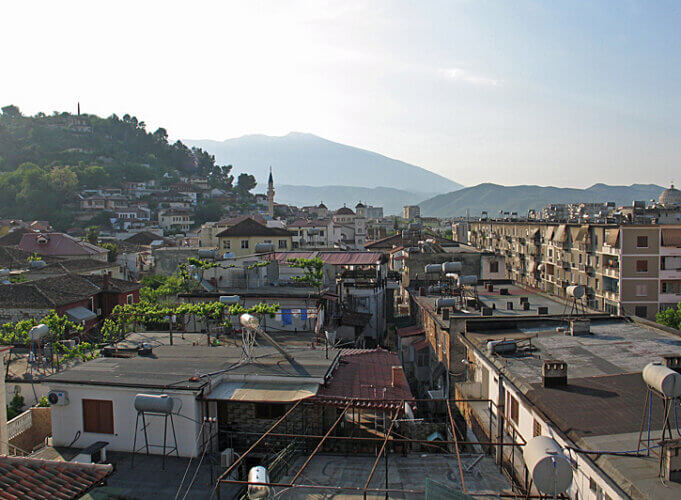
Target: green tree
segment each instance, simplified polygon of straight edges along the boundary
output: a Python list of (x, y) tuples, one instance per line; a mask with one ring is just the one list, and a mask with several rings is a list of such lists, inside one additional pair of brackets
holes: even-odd
[(313, 258), (292, 258), (288, 259), (289, 267), (302, 269), (304, 273), (303, 276), (296, 276), (292, 277), (294, 282), (308, 284), (320, 288), (323, 283), (323, 269), (324, 263), (318, 256)]
[(254, 176), (246, 173), (243, 173), (238, 176), (237, 185), (237, 189), (240, 193), (244, 195), (248, 193), (256, 187), (257, 183)]
[(661, 324), (669, 327), (677, 329), (681, 329), (681, 303), (679, 303), (675, 309), (671, 307), (657, 313), (656, 316), (656, 321)]
[(194, 216), (194, 219), (197, 224), (202, 224), (209, 221), (217, 221), (221, 218), (223, 211), (222, 205), (218, 202), (214, 200), (205, 200), (207, 201), (202, 201), (197, 205)]
[(117, 257), (119, 254), (119, 248), (117, 244), (112, 242), (109, 242), (99, 245), (103, 248), (109, 250), (107, 257), (107, 261), (110, 263), (116, 262)]
[(88, 227), (86, 233), (86, 241), (93, 245), (98, 245), (99, 239), (99, 227), (94, 225)]
[(20, 111), (18, 107), (14, 105), (9, 105), (1, 108), (3, 116), (9, 117), (12, 118), (20, 117), (22, 116)]

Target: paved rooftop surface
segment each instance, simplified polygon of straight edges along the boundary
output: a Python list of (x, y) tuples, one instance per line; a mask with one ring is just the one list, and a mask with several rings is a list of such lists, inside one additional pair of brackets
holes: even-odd
[(298, 348), (290, 351), (295, 360), (294, 364), (289, 363), (275, 348), (268, 346), (256, 346), (254, 352), (254, 361), (249, 363), (241, 363), (242, 350), (239, 346), (225, 345), (216, 347), (183, 345), (160, 345), (154, 347), (152, 356), (134, 356), (130, 358), (98, 358), (46, 378), (47, 384), (66, 383), (79, 383), (99, 385), (146, 387), (151, 388), (197, 390), (208, 383), (208, 377), (199, 376), (222, 371), (224, 377), (234, 376), (303, 377), (313, 379), (321, 379), (326, 376), (340, 353), (332, 350), (327, 360), (323, 349)]
[[(548, 320), (528, 320), (517, 322), (514, 329), (492, 329), (489, 325), (469, 323), (468, 339), (500, 368), (507, 376), (560, 430), (566, 434), (581, 448), (594, 450), (621, 451), (636, 450), (647, 390), (640, 373), (649, 362), (661, 361), (664, 355), (681, 354), (681, 337), (660, 329), (623, 319), (591, 319), (591, 335), (574, 336), (555, 330), (561, 322)], [(659, 456), (644, 457), (604, 456), (597, 457), (597, 463), (632, 497), (656, 499), (661, 498), (681, 498), (681, 484), (672, 482), (664, 484), (658, 479)], [(568, 366), (568, 385), (562, 387), (544, 388), (541, 379), (542, 362), (547, 359), (566, 361)], [(485, 347), (488, 340), (502, 338), (521, 340), (519, 352), (511, 355), (489, 355)], [(651, 444), (656, 444), (660, 438), (663, 419), (663, 402), (655, 395), (652, 399)], [(673, 437), (681, 436), (681, 430), (677, 430), (672, 413)]]
[[(388, 484), (390, 489), (424, 491), (426, 486), (426, 478), (436, 481), (454, 492), (461, 492), (461, 483), (456, 456), (441, 454), (415, 454), (404, 456), (391, 454), (388, 458)], [(314, 457), (297, 482), (301, 484), (314, 485), (328, 485), (363, 488), (375, 460), (374, 456), (319, 455)], [(497, 468), (492, 458), (487, 456), (461, 454), (464, 469), (471, 465), (471, 471), (463, 473), (467, 490), (480, 494), (480, 498), (498, 498), (498, 494), (505, 490), (510, 491), (510, 485), (507, 480)], [(362, 492), (342, 491), (334, 492), (309, 489), (288, 490), (282, 491), (278, 497), (285, 500), (302, 499), (363, 499)], [(385, 488), (385, 466), (382, 458), (370, 484), (370, 488)], [(303, 464), (306, 457), (299, 457), (292, 465), (287, 476), (281, 479), (282, 484), (288, 482)], [(389, 499), (424, 499), (424, 493), (405, 494), (391, 493)], [(375, 500), (386, 498), (384, 494), (369, 495), (365, 498)]]

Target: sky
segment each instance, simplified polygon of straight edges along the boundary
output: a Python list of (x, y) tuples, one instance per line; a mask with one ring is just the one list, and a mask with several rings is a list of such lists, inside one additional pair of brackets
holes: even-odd
[(681, 152), (681, 1), (601, 1), (457, 0), (408, 2), (308, 1), (134, 1), (99, 2), (55, 1), (7, 2), (0, 3), (2, 62), (0, 74), (0, 105), (15, 104), (25, 113), (75, 111), (79, 101), (83, 112), (105, 116), (129, 113), (146, 122), (148, 130), (164, 126), (172, 138), (222, 140), (253, 133), (284, 135), (291, 131), (306, 132), (412, 163), (469, 186), (484, 182), (585, 187), (597, 182), (616, 184), (681, 182), (678, 168)]

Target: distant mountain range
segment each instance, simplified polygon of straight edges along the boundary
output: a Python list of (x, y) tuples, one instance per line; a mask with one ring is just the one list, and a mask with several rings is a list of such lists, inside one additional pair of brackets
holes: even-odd
[(299, 206), (318, 205), (321, 201), (330, 209), (338, 209), (345, 204), (355, 211), (355, 205), (360, 201), (366, 205), (380, 206), (384, 208), (384, 215), (393, 215), (400, 214), (404, 205), (415, 205), (424, 199), (436, 194), (416, 193), (387, 187), (366, 188), (347, 186), (301, 186), (284, 185), (275, 187), (275, 200), (279, 203)]
[[(220, 142), (209, 140), (185, 140), (185, 144), (200, 147), (214, 154), (218, 163), (233, 165), (235, 173), (247, 172), (253, 174), (260, 185), (260, 191), (266, 182), (271, 165), (276, 188), (284, 186), (308, 186), (373, 188), (378, 186), (406, 191), (417, 194), (450, 192), (463, 187), (457, 183), (422, 168), (369, 151), (330, 141), (311, 134), (292, 132), (285, 136), (279, 137), (260, 135), (249, 135)], [(354, 194), (347, 192), (353, 201), (364, 195), (359, 191)], [(380, 204), (375, 199), (365, 199), (369, 204)], [(319, 203), (320, 194), (313, 197)]]
[(630, 204), (635, 200), (645, 200), (658, 199), (664, 188), (653, 184), (635, 184), (628, 186), (613, 186), (600, 183), (585, 189), (548, 187), (531, 185), (505, 186), (489, 183), (484, 183), (445, 194), (441, 194), (420, 203), (421, 215), (442, 217), (463, 216), (469, 209), (471, 216), (478, 216), (483, 211), (487, 211), (490, 216), (498, 214), (500, 210), (525, 214), (531, 209), (538, 209), (550, 203), (606, 202), (611, 201), (619, 205)]

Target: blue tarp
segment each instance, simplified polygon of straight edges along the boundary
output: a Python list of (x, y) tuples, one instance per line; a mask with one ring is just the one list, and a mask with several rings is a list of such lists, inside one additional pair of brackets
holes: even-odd
[(307, 319), (307, 309), (301, 309), (300, 312), (300, 318), (302, 321), (306, 321)]
[(285, 325), (291, 325), (292, 323), (292, 310), (290, 309), (281, 309), (282, 320), (282, 324)]

